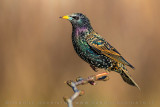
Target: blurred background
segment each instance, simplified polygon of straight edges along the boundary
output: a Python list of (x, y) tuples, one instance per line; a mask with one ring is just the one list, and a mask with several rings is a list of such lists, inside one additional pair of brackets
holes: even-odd
[[(160, 101), (160, 87), (159, 83), (160, 79), (159, 75), (160, 73), (159, 69), (160, 63), (160, 11), (160, 1), (156, 0), (102, 0), (98, 1), (90, 0), (0, 0), (0, 107), (67, 107), (63, 100), (63, 96), (71, 96), (73, 93), (70, 87), (68, 87), (63, 81), (70, 80), (74, 80), (79, 76), (86, 77), (90, 75), (97, 74), (90, 68), (88, 64), (81, 60), (74, 51), (71, 39), (72, 28), (70, 23), (66, 20), (59, 19), (59, 17), (67, 14), (79, 12), (84, 13), (90, 20), (94, 29), (100, 34), (122, 54), (131, 64), (135, 66), (135, 71), (129, 68), (131, 74), (135, 81), (139, 84), (141, 91), (136, 88), (129, 85), (124, 82), (118, 73), (111, 72), (109, 81), (105, 82), (98, 82), (96, 86), (87, 85), (79, 86), (79, 89), (85, 90), (85, 95), (76, 99), (74, 103), (75, 107), (126, 107), (130, 106), (145, 107), (156, 107), (160, 106), (159, 99)], [(103, 70), (98, 71), (103, 73)]]

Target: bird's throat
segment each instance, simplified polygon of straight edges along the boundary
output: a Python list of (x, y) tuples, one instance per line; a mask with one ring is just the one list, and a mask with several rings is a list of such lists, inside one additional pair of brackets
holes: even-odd
[(84, 32), (84, 34), (88, 32), (88, 29), (84, 27), (80, 28), (76, 28), (75, 33), (76, 36), (81, 36), (81, 34), (83, 34)]
[(87, 27), (76, 27), (78, 28), (73, 28), (73, 32), (76, 37), (83, 36), (88, 34), (93, 31), (93, 30)]

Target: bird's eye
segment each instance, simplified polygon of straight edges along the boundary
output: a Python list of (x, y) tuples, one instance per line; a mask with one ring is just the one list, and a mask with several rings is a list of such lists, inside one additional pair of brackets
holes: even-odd
[(79, 20), (79, 18), (80, 17), (76, 16), (71, 17), (75, 19), (75, 20)]

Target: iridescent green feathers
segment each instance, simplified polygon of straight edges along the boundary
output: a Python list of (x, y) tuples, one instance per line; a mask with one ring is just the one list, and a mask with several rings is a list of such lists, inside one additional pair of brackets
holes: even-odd
[(116, 49), (107, 42), (97, 33), (93, 31), (94, 32), (92, 32), (88, 35), (86, 36), (86, 40), (90, 47), (94, 50), (99, 54), (102, 54), (108, 57), (116, 62), (117, 62), (117, 68), (114, 70), (117, 70), (120, 74), (124, 81), (133, 86), (135, 86), (139, 89), (140, 89), (139, 87), (133, 79), (132, 79), (127, 70), (123, 65), (123, 67), (118, 65), (120, 63), (128, 66), (132, 68), (133, 70), (134, 68), (134, 67), (126, 61)]
[(110, 71), (114, 71), (120, 73), (124, 81), (131, 85), (135, 86), (139, 88), (138, 86), (131, 77), (128, 72), (125, 66), (126, 65), (132, 68), (134, 68), (131, 64), (127, 62), (117, 50), (106, 41), (97, 33), (94, 31), (91, 25), (89, 20), (86, 16), (81, 13), (75, 13), (68, 15), (61, 17), (70, 21), (72, 25), (72, 40), (74, 48), (76, 52), (82, 59), (88, 63), (89, 63), (92, 68), (92, 69), (96, 71), (97, 68), (101, 68)]
[(118, 62), (131, 67), (131, 68), (135, 68), (125, 60), (118, 51), (107, 42), (103, 39), (100, 35), (93, 31), (93, 32), (90, 33), (86, 38), (87, 43), (93, 48), (91, 49), (94, 49), (98, 54), (102, 54), (116, 61), (117, 62)]

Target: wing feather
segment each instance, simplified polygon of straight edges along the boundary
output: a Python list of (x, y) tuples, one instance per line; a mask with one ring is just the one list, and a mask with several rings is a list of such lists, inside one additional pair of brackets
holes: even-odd
[(126, 65), (130, 66), (131, 68), (135, 68), (125, 60), (118, 51), (107, 42), (99, 35), (97, 33), (93, 32), (89, 34), (86, 38), (86, 40), (90, 47), (92, 47), (92, 49), (94, 49), (98, 54), (102, 54), (112, 59), (117, 62), (119, 62)]

